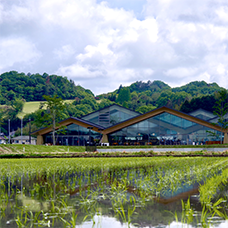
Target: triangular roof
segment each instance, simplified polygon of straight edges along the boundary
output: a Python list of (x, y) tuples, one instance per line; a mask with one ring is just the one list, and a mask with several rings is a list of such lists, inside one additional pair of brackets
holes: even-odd
[(132, 111), (130, 112), (134, 113), (138, 115), (141, 115), (141, 113), (135, 111), (124, 107), (120, 105), (116, 104), (111, 104), (113, 105), (108, 106), (93, 112), (87, 114), (81, 117), (81, 119), (83, 119), (88, 116), (92, 115), (101, 111), (104, 111), (105, 109), (109, 109), (109, 108), (117, 106), (117, 107), (127, 111)]
[[(71, 124), (76, 124), (78, 125), (86, 128), (90, 127), (94, 128), (91, 130), (99, 132), (103, 130), (105, 128), (99, 125), (95, 124), (94, 124), (88, 121), (84, 120), (74, 117), (70, 117), (60, 122), (56, 128), (57, 129), (63, 126), (67, 126)], [(52, 132), (52, 127), (46, 127), (48, 128), (43, 128), (36, 131), (32, 132), (32, 134), (36, 134), (43, 135)]]
[[(209, 120), (214, 118), (216, 117), (213, 113), (208, 111), (201, 108), (199, 109), (198, 109), (187, 114), (200, 118), (201, 119), (203, 119), (209, 121)], [(203, 116), (203, 118), (198, 117), (200, 116)]]
[[(163, 113), (168, 113), (179, 117), (184, 119), (207, 127), (213, 129), (217, 131), (221, 131), (221, 130), (221, 127), (214, 125), (211, 123), (202, 119), (195, 117), (179, 111), (163, 106), (163, 107), (158, 108), (148, 112), (129, 119), (121, 122), (109, 127), (105, 128), (99, 125), (90, 122), (85, 120), (74, 117), (71, 117), (60, 122), (57, 128), (57, 129), (62, 126), (67, 126), (73, 123), (86, 128), (91, 127), (93, 127), (93, 131), (100, 132), (104, 134), (109, 134), (122, 129), (123, 128), (127, 127), (145, 120)], [(52, 131), (52, 130), (51, 126), (47, 128), (43, 128), (36, 131), (31, 134), (34, 134), (43, 135), (48, 133)], [(224, 130), (222, 130), (223, 132), (227, 132)]]
[(116, 104), (112, 104), (114, 105), (109, 106), (94, 112), (88, 114), (80, 118), (88, 121), (102, 126), (106, 128), (119, 123), (126, 120), (136, 116), (141, 115), (140, 113), (136, 112), (121, 106)]
[(174, 115), (187, 120), (207, 127), (213, 129), (217, 131), (221, 131), (221, 127), (214, 125), (204, 120), (187, 114), (170, 108), (164, 106), (159, 108), (158, 108), (148, 112), (139, 116), (137, 116), (110, 127), (105, 129), (103, 132), (103, 134), (108, 134), (112, 133), (121, 129), (132, 125), (138, 123), (142, 121), (158, 115), (166, 112), (167, 113)]

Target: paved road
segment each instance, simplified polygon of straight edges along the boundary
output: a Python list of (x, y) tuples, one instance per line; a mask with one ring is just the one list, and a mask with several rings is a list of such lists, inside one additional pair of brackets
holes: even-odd
[(111, 149), (105, 148), (103, 149), (97, 149), (98, 152), (124, 152), (122, 151), (129, 152), (135, 152), (146, 151), (163, 152), (175, 151), (178, 152), (184, 152), (199, 151), (204, 150), (214, 152), (219, 152), (228, 151), (228, 148), (137, 148), (137, 149), (132, 148), (126, 149), (128, 148), (123, 148)]

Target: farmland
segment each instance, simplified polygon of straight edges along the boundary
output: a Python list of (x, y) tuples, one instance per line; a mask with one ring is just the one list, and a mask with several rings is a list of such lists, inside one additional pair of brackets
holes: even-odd
[(0, 180), (1, 210), (0, 222), (1, 226), (8, 224), (12, 227), (93, 227), (105, 227), (105, 222), (112, 222), (117, 227), (132, 227), (138, 226), (143, 227), (176, 224), (183, 226), (188, 224), (194, 227), (212, 227), (214, 223), (218, 224), (226, 222), (227, 216), (227, 179), (228, 175), (227, 158), (206, 158), (198, 157), (192, 158), (154, 157), (150, 158), (85, 158), (7, 159), (0, 159)]
[[(20, 118), (24, 117), (27, 113), (28, 114), (32, 113), (39, 109), (41, 102), (42, 101), (35, 101), (31, 102), (25, 102), (23, 108), (22, 112), (19, 113), (18, 116)], [(66, 103), (70, 103), (74, 101), (72, 100), (66, 100), (64, 102)]]

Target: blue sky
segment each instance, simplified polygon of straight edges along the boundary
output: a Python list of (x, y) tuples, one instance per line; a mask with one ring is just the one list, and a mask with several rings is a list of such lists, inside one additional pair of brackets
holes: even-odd
[(228, 2), (224, 0), (207, 0), (203, 1), (181, 0), (110, 0), (106, 1), (86, 0), (23, 0), (19, 1), (11, 0), (0, 0), (0, 73), (12, 70), (27, 73), (45, 73), (66, 76), (82, 86), (93, 91), (96, 95), (117, 89), (121, 85), (129, 85), (136, 81), (161, 80), (173, 87), (180, 86), (195, 80), (203, 80), (209, 83), (215, 82), (224, 87), (228, 87)]
[[(122, 8), (127, 11), (131, 11), (134, 12), (136, 18), (140, 20), (142, 20), (144, 19), (144, 15), (143, 10), (144, 12), (144, 6), (146, 6), (147, 1), (145, 0), (107, 0), (109, 1), (104, 1), (108, 3), (108, 7), (112, 8), (116, 8), (120, 9)], [(103, 0), (98, 0), (97, 3), (101, 3), (102, 1)]]

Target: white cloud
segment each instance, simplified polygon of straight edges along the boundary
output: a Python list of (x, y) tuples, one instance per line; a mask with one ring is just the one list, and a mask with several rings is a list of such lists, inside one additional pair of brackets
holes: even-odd
[(228, 7), (226, 6), (222, 6), (218, 8), (215, 12), (216, 12), (219, 19), (224, 23), (228, 23)]
[(205, 80), (209, 82), (216, 82), (227, 87), (228, 38), (228, 2), (214, 0), (210, 1), (174, 0), (138, 0), (106, 1), (86, 0), (82, 1), (68, 0), (30, 0), (20, 1), (9, 0), (0, 2), (0, 73), (11, 70), (36, 72), (42, 73), (57, 74), (68, 77), (97, 94), (114, 90), (121, 84), (128, 85), (137, 80), (161, 80), (173, 86), (177, 86), (195, 80)]
[(61, 47), (62, 48), (56, 49), (54, 51), (54, 55), (56, 55), (56, 58), (63, 59), (69, 58), (72, 57), (75, 52), (73, 47), (70, 45), (65, 45)]
[(32, 64), (42, 55), (36, 50), (35, 46), (25, 39), (23, 38), (8, 38), (6, 39), (0, 39), (0, 70), (3, 71), (8, 68), (13, 66), (15, 63), (26, 64), (24, 65)]
[(195, 74), (196, 70), (197, 69), (186, 68), (180, 67), (176, 67), (178, 68), (170, 69), (165, 73), (167, 75), (178, 79), (179, 78), (187, 77), (192, 76)]

